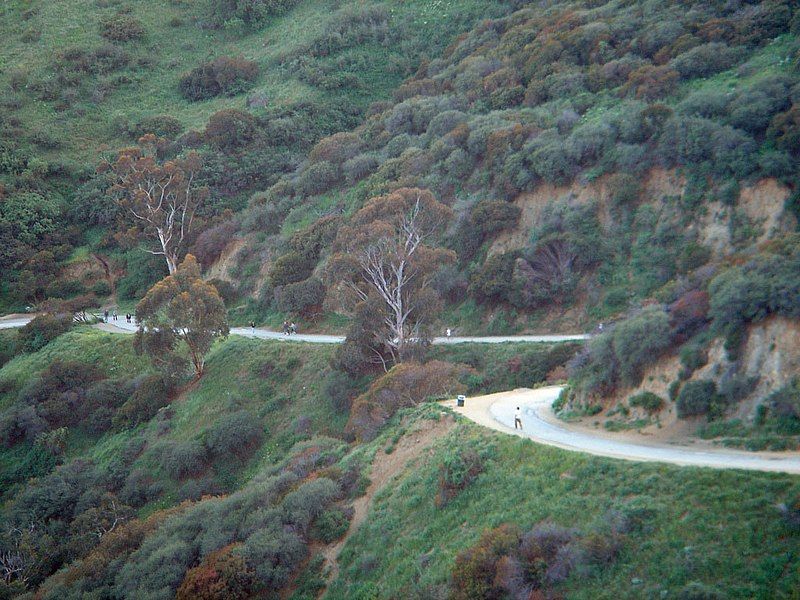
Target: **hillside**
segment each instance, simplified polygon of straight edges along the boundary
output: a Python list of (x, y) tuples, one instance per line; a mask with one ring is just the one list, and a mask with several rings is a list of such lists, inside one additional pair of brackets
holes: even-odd
[[(684, 594), (703, 592), (714, 597), (789, 596), (798, 584), (793, 521), (782, 516), (778, 504), (792, 505), (798, 493), (796, 477), (634, 464), (583, 456), (506, 437), (456, 419), (435, 403), (402, 410), (372, 442), (349, 445), (340, 439), (347, 413), (330, 386), (329, 347), (234, 339), (214, 347), (204, 379), (170, 396), (167, 406), (145, 405), (148, 366), (131, 354), (131, 338), (80, 328), (57, 339), (37, 352), (17, 357), (0, 369), (3, 396), (2, 433), (3, 522), (25, 525), (25, 530), (4, 532), (3, 543), (22, 555), (27, 583), (0, 584), (4, 595), (36, 589), (36, 598), (71, 598), (91, 594), (127, 598), (132, 592), (158, 598), (190, 598), (206, 592), (217, 598), (279, 597), (314, 598), (322, 591), (332, 598), (402, 597), (484, 597), (527, 589), (571, 597), (647, 596), (664, 590)], [(98, 412), (77, 424), (68, 424), (59, 444), (56, 429), (31, 441), (9, 439), (16, 403), (35, 397), (38, 414), (53, 420), (58, 404), (78, 394), (93, 399), (132, 379), (138, 387), (131, 399), (119, 404), (107, 427)], [(504, 553), (513, 552), (515, 534), (539, 545), (538, 575), (518, 576), (503, 570)], [(78, 359), (95, 360), (99, 373), (92, 383), (65, 379), (43, 399), (41, 391), (58, 363)], [(486, 361), (495, 365), (508, 349), (492, 348)], [(485, 552), (485, 564), (467, 557), (470, 552)]]
[[(240, 210), (253, 190), (267, 188), (282, 174), (294, 170), (317, 139), (357, 125), (372, 102), (383, 99), (427, 57), (438, 55), (454, 36), (470, 28), (478, 19), (508, 12), (501, 4), (480, 1), (406, 2), (389, 5), (373, 2), (228, 2), (224, 0), (162, 3), (83, 0), (66, 5), (22, 1), (6, 2), (0, 10), (2, 104), (0, 108), (0, 231), (4, 248), (0, 263), (5, 274), (0, 291), (0, 307), (17, 308), (46, 297), (70, 297), (89, 289), (102, 299), (115, 290), (117, 277), (129, 275), (119, 291), (122, 299), (135, 300), (162, 274), (157, 264), (112, 235), (123, 217), (105, 194), (111, 183), (95, 173), (102, 161), (149, 132), (169, 140), (171, 155), (197, 147), (206, 163), (201, 179), (211, 190), (212, 201), (203, 210), (195, 236), (229, 210)], [(250, 132), (233, 143), (212, 141), (205, 133), (210, 117), (243, 115)], [(62, 268), (84, 262), (84, 281), (104, 284), (79, 286)], [(62, 272), (62, 282), (53, 283), (53, 275)]]
[[(800, 480), (789, 474), (623, 461), (559, 449), (483, 428), (439, 402), (500, 392), (549, 386), (547, 427), (563, 418), (563, 433), (683, 446), (681, 450), (800, 452), (800, 5), (792, 0), (551, 0), (171, 0), (9, 0), (0, 9), (0, 314), (19, 313), (0, 334), (0, 598), (357, 599), (796, 598), (800, 583)], [(336, 343), (318, 344), (306, 333), (339, 334)], [(535, 341), (506, 335), (569, 334)]]

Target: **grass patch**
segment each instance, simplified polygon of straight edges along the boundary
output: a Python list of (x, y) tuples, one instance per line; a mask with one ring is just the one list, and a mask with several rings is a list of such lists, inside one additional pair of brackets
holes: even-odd
[[(525, 528), (545, 520), (584, 531), (602, 525), (610, 512), (636, 504), (646, 505), (648, 517), (640, 531), (630, 536), (616, 563), (587, 580), (572, 576), (557, 591), (571, 598), (659, 597), (664, 592), (670, 595), (695, 580), (720, 589), (723, 598), (789, 597), (800, 583), (799, 558), (792, 549), (798, 541), (785, 528), (775, 504), (785, 500), (798, 484), (798, 478), (786, 475), (675, 467), (653, 464), (634, 464), (568, 452), (488, 432), (470, 423), (460, 423), (453, 432), (439, 441), (433, 454), (378, 496), (365, 523), (347, 543), (340, 557), (341, 575), (329, 591), (328, 598), (398, 597), (414, 592), (424, 597), (447, 586), (455, 555), (475, 543), (484, 530), (509, 522)], [(493, 446), (492, 460), (465, 492), (441, 508), (435, 505), (440, 466), (451, 448), (460, 446), (467, 437)]]

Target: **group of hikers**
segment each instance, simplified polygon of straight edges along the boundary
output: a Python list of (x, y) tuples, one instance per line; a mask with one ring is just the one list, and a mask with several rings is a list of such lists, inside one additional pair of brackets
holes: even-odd
[[(105, 308), (104, 313), (104, 322), (109, 323), (109, 310)], [(111, 314), (111, 318), (114, 322), (118, 320), (118, 315), (116, 310), (113, 310)], [(126, 317), (126, 323), (132, 323), (133, 315), (127, 312)]]

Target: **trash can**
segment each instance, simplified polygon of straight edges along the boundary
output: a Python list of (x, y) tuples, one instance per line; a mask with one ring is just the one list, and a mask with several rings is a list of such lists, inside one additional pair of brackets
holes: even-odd
[(457, 406), (460, 407), (464, 407), (465, 400), (465, 396), (463, 395), (458, 395), (457, 398)]

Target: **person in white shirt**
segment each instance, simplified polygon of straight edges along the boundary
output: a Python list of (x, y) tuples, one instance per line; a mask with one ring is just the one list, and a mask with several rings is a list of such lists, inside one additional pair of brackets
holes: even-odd
[(521, 417), (522, 415), (521, 411), (519, 407), (517, 407), (514, 416), (514, 425), (515, 429), (520, 428), (518, 429), (522, 430), (522, 422)]

